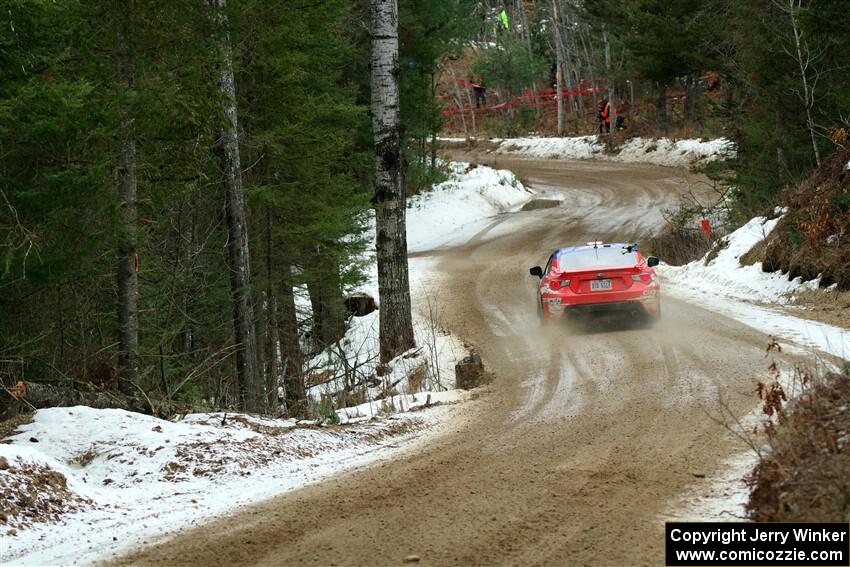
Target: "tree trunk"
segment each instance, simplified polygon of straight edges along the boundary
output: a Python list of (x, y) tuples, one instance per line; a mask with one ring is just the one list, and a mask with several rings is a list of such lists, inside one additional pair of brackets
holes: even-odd
[[(579, 32), (579, 37), (585, 54), (585, 58), (587, 62), (588, 78), (590, 79), (594, 79), (593, 63), (587, 45), (588, 41), (586, 41), (583, 33)], [(593, 109), (598, 108), (598, 96), (594, 83), (592, 92), (593, 104)]]
[(809, 84), (808, 73), (808, 68), (813, 59), (809, 51), (808, 46), (803, 39), (803, 33), (798, 20), (801, 4), (800, 0), (788, 0), (788, 6), (787, 11), (791, 20), (795, 46), (796, 62), (798, 63), (803, 90), (803, 101), (806, 113), (807, 123), (816, 164), (819, 168), (821, 159), (816, 139), (816, 132), (811, 110), (814, 105), (814, 86)]
[(613, 83), (614, 83), (614, 78), (612, 74), (611, 57), (610, 50), (609, 33), (607, 28), (607, 24), (603, 24), (603, 36), (605, 60), (606, 72), (608, 85), (607, 89), (609, 108), (608, 114), (611, 126), (616, 128), (616, 114)]
[(217, 132), (217, 148), (224, 180), (226, 196), (226, 212), (228, 227), (228, 250), (233, 309), (235, 340), (237, 344), (236, 363), (241, 409), (256, 412), (262, 411), (265, 398), (257, 367), (257, 347), (254, 310), (251, 293), (249, 256), (245, 198), (241, 172), (235, 85), (232, 63), (232, 55), (225, 11), (225, 0), (209, 0), (214, 23), (218, 28), (217, 44), (219, 55), (219, 69), (218, 86), (221, 96), (223, 114), (227, 119)]
[[(565, 35), (570, 44), (569, 49), (565, 45), (565, 60), (567, 65), (572, 71), (574, 75), (573, 80), (571, 83), (575, 88), (570, 88), (571, 91), (576, 90), (580, 90), (579, 86), (582, 81), (580, 72), (581, 64), (581, 57), (579, 52), (578, 45), (575, 39), (576, 32), (574, 31)], [(575, 111), (582, 115), (586, 115), (586, 107), (583, 96), (579, 95), (571, 95), (571, 100), (573, 100)]]
[(556, 87), (557, 123), (557, 136), (563, 136), (565, 128), (565, 113), (563, 92), (564, 76), (564, 62), (563, 57), (564, 47), (561, 33), (560, 16), (558, 4), (558, 0), (552, 0), (553, 18), (553, 31), (556, 49), (556, 56), (557, 60), (556, 67)]
[[(138, 353), (138, 289), (137, 258), (137, 202), (136, 153), (134, 119), (127, 103), (123, 102), (121, 106), (121, 120), (119, 129), (120, 153), (117, 175), (118, 189), (123, 215), (122, 231), (118, 247), (118, 268), (117, 272), (119, 337), (118, 364), (124, 375), (121, 384), (122, 391), (131, 395), (135, 394), (139, 376)], [(129, 35), (132, 25), (134, 0), (126, 0), (115, 3), (120, 19), (117, 30), (117, 65), (119, 82), (128, 92), (134, 88), (135, 76), (134, 64)]]
[[(307, 286), (312, 308), (312, 333), (313, 341), (319, 349), (324, 348), (338, 341), (344, 335), (345, 327), (343, 299), (339, 279), (339, 265), (331, 265), (324, 268), (320, 274), (311, 273), (307, 282)], [(316, 257), (321, 258), (321, 251), (316, 251)]]
[(370, 0), (372, 28), (371, 80), (372, 122), (375, 147), (375, 193), (373, 199), (376, 212), (376, 244), (380, 307), (380, 361), (384, 363), (415, 346), (412, 324), (406, 237), (405, 177), (406, 163), (403, 154), (403, 144), (399, 111), (399, 66), (397, 25), (398, 15), (396, 0)]
[[(451, 78), (455, 93), (455, 97), (460, 111), (460, 116), (464, 132), (464, 136), (467, 140), (470, 136), (465, 116), (464, 102), (458, 86), (455, 72), (451, 63), (448, 67), (451, 74)], [(472, 116), (474, 122), (474, 107), (470, 106)]]
[(513, 102), (514, 100), (514, 93), (513, 89), (508, 89), (507, 96), (507, 110), (508, 114), (507, 135), (508, 138), (514, 137), (515, 133), (515, 114)]
[[(437, 166), (437, 137), (439, 125), (435, 122), (432, 122), (431, 126), (430, 147), (429, 178), (434, 179)], [(437, 101), (437, 95), (436, 70), (432, 68), (431, 75), (431, 101)]]
[(266, 339), (266, 383), (267, 405), (270, 410), (278, 406), (278, 391), (280, 372), (278, 363), (279, 339), (279, 331), (277, 317), (277, 300), (273, 283), (275, 279), (273, 256), (274, 247), (273, 228), (273, 218), (270, 206), (266, 208), (267, 220), (267, 247), (266, 251), (267, 285), (266, 325), (265, 329)]
[(667, 89), (667, 84), (659, 81), (658, 85), (657, 102), (656, 100), (659, 123), (659, 128), (666, 137), (668, 130), (667, 95), (666, 97)]
[(279, 299), (280, 346), (286, 406), (288, 415), (295, 417), (306, 417), (307, 408), (305, 387), (302, 366), (302, 357), (299, 343), (296, 308), (292, 282), (291, 267), (287, 265), (280, 288)]

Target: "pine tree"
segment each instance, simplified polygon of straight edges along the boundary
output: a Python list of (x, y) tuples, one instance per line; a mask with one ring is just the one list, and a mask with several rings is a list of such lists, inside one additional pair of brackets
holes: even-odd
[[(118, 253), (118, 314), (119, 336), (118, 359), (119, 368), (124, 369), (124, 390), (133, 395), (138, 384), (139, 373), (138, 356), (138, 285), (136, 240), (138, 216), (137, 211), (136, 147), (134, 119), (126, 102), (121, 104), (119, 134), (121, 147), (118, 165), (118, 188), (123, 214), (123, 227)], [(117, 49), (117, 73), (119, 82), (130, 92), (134, 87), (135, 75), (131, 37), (131, 31), (133, 26), (134, 0), (123, 1), (118, 0), (116, 12), (118, 20), (116, 37)]]
[(218, 132), (218, 149), (226, 195), (226, 206), (229, 237), (228, 243), (229, 261), (233, 299), (233, 315), (236, 343), (237, 341), (236, 362), (242, 407), (250, 411), (260, 411), (264, 408), (265, 396), (257, 368), (257, 345), (254, 312), (250, 281), (251, 275), (248, 242), (246, 207), (242, 176), (238, 130), (236, 91), (227, 16), (224, 11), (226, 0), (209, 0), (213, 20), (217, 27), (216, 45), (219, 56), (218, 83), (224, 120)]

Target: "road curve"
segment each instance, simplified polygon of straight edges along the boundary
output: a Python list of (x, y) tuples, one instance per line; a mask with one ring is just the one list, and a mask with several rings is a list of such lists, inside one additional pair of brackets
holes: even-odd
[(443, 324), (475, 346), (497, 378), (469, 416), (415, 454), (330, 479), (265, 502), (115, 561), (119, 565), (260, 565), (373, 566), (398, 565), (414, 553), (422, 566), (571, 565), (663, 565), (663, 509), (695, 482), (694, 473), (711, 475), (734, 450), (727, 434), (710, 417), (722, 395), (733, 412), (741, 416), (753, 409), (752, 380), (765, 375), (767, 337), (731, 320), (689, 304), (664, 298), (664, 320), (652, 331), (614, 325), (583, 331), (540, 328), (534, 313), (533, 281), (527, 274), (528, 266), (544, 262), (553, 247), (591, 239), (630, 240), (656, 230), (662, 208), (671, 206), (698, 178), (667, 168), (632, 164), (501, 159), (493, 165), (514, 169), (537, 190), (561, 193), (566, 201), (558, 208), (504, 215), (463, 246), (428, 252), (439, 260)]

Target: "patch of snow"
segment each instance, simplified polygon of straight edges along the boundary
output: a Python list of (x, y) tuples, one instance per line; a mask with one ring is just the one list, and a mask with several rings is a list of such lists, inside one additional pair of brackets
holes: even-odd
[(604, 154), (604, 146), (594, 134), (590, 136), (559, 138), (534, 137), (524, 138), (514, 138), (502, 140), (499, 146), (495, 151), (499, 153), (510, 154), (516, 154), (539, 158), (582, 159), (598, 158)]
[[(422, 412), (389, 415), (386, 407), (350, 408), (351, 420), (364, 422), (353, 426), (300, 428), (291, 420), (277, 420), (237, 414), (194, 414), (174, 422), (121, 410), (78, 407), (38, 410), (32, 423), (21, 426), (9, 444), (0, 444), (0, 455), (9, 465), (0, 472), (0, 486), (13, 468), (30, 462), (62, 475), (72, 495), (91, 502), (66, 511), (57, 522), (34, 522), (29, 529), (0, 530), (0, 565), (43, 565), (90, 564), (213, 517), (233, 512), (236, 508), (274, 496), (415, 447), (414, 439), (422, 440), (422, 432), (444, 429), (449, 408), (439, 405)], [(392, 404), (409, 410), (431, 404), (446, 404), (465, 399), (465, 393), (450, 393), (393, 397)], [(377, 419), (355, 418), (368, 412), (381, 417)], [(7, 517), (13, 527), (17, 518)]]
[[(385, 364), (387, 370), (366, 392), (370, 401), (389, 392), (415, 394), (421, 390), (440, 392), (454, 388), (454, 365), (467, 354), (467, 350), (457, 337), (433, 323), (424, 313), (414, 309), (413, 323), (417, 347)], [(317, 356), (310, 363), (315, 377), (327, 374), (326, 383), (315, 385), (308, 390), (311, 398), (319, 402), (324, 396), (332, 396), (341, 390), (346, 379), (359, 383), (378, 375), (379, 332), (378, 311), (365, 316), (353, 318), (345, 335), (336, 345)], [(410, 376), (421, 372), (422, 383), (410, 384)], [(412, 278), (412, 292), (418, 291)], [(337, 412), (344, 423), (344, 412)], [(408, 411), (403, 404), (399, 411)]]
[(696, 139), (673, 140), (666, 138), (657, 139), (636, 137), (627, 140), (620, 146), (615, 154), (606, 153), (605, 146), (597, 135), (576, 137), (560, 138), (531, 137), (499, 140), (499, 147), (494, 151), (505, 154), (514, 154), (540, 158), (573, 159), (594, 159), (635, 163), (647, 163), (664, 166), (677, 167), (685, 167), (709, 162), (734, 155), (734, 143), (725, 138), (703, 141)]
[(794, 292), (804, 289), (817, 289), (819, 280), (804, 282), (799, 277), (789, 281), (786, 274), (779, 272), (763, 272), (761, 261), (748, 266), (740, 265), (740, 258), (772, 232), (781, 217), (768, 220), (763, 217), (756, 217), (732, 233), (722, 238), (725, 247), (708, 263), (702, 258), (680, 267), (661, 265), (660, 274), (664, 279), (675, 287), (744, 300), (777, 303), (787, 303), (792, 297)]
[(650, 139), (636, 137), (629, 140), (619, 148), (619, 152), (613, 156), (611, 160), (633, 163), (649, 163), (666, 166), (686, 167), (695, 164), (707, 163), (715, 160), (734, 155), (734, 144), (730, 140), (723, 138), (706, 141), (695, 139), (671, 140), (666, 138)]
[(743, 479), (751, 472), (757, 461), (757, 456), (751, 449), (741, 452), (726, 460), (720, 468), (718, 473), (694, 485), (689, 491), (674, 501), (662, 515), (663, 521), (680, 522), (727, 522), (742, 521), (746, 519), (745, 505), (748, 499), (748, 489)]
[(415, 196), (408, 200), (407, 223), (408, 251), (412, 252), (432, 250), (468, 239), (481, 229), (483, 222), (500, 213), (516, 210), (533, 197), (534, 193), (523, 185), (512, 172), (479, 165), (475, 166), (460, 162), (451, 162), (450, 166), (450, 178), (445, 182), (434, 186), (432, 190)]
[(786, 274), (763, 272), (761, 261), (747, 267), (740, 264), (740, 257), (760, 241), (769, 235), (778, 223), (779, 218), (769, 220), (763, 217), (756, 217), (734, 232), (724, 237), (726, 247), (707, 263), (705, 257), (680, 267), (663, 264), (656, 269), (664, 287), (664, 292), (728, 316), (766, 333), (794, 341), (804, 347), (813, 348), (844, 359), (850, 358), (850, 330), (796, 317), (778, 308), (792, 299), (796, 291), (818, 288), (818, 280), (804, 282), (799, 277), (789, 281)]

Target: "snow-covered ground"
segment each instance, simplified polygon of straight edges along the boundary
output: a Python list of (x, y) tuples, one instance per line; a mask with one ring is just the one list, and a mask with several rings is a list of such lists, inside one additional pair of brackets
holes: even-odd
[[(0, 565), (54, 565), (87, 564), (210, 518), (233, 512), (236, 508), (309, 484), (336, 473), (399, 454), (400, 444), (410, 449), (414, 439), (445, 426), (449, 404), (465, 397), (457, 391), (401, 397), (349, 410), (346, 414), (366, 421), (358, 426), (320, 427), (297, 427), (293, 420), (263, 419), (240, 414), (192, 414), (174, 422), (121, 410), (99, 410), (86, 407), (54, 408), (36, 412), (33, 423), (21, 427), (9, 444), (0, 445), (0, 501), (3, 505), (5, 527), (0, 528)], [(422, 406), (428, 402), (437, 406), (425, 412), (395, 414), (395, 409)]]
[[(85, 407), (57, 408), (36, 411), (33, 423), (19, 427), (19, 433), (0, 446), (0, 503), (3, 507), (0, 525), (0, 565), (42, 565), (87, 564), (246, 505), (411, 449), (428, 434), (451, 426), (449, 406), (468, 397), (454, 389), (454, 363), (469, 353), (463, 343), (436, 324), (440, 309), (433, 261), (427, 258), (411, 258), (410, 269), (418, 347), (389, 363), (390, 371), (369, 391), (367, 403), (337, 411), (340, 426), (316, 426), (236, 414), (192, 414), (172, 422), (120, 410), (98, 410)], [(510, 172), (452, 163), (449, 180), (409, 200), (408, 239), (412, 250), (428, 250), (470, 237), (492, 222), (492, 216), (519, 208), (533, 196)], [(358, 372), (362, 376), (374, 374), (378, 361), (378, 312), (354, 319), (335, 352), (325, 352), (311, 363), (315, 371)], [(339, 384), (327, 383), (310, 389), (314, 400), (332, 392)], [(378, 297), (375, 266), (364, 290)], [(418, 375), (421, 383), (412, 384), (410, 377)]]
[[(646, 138), (636, 137), (628, 139), (617, 149), (616, 153), (607, 153), (603, 142), (595, 135), (562, 138), (534, 137), (489, 140), (497, 147), (493, 150), (497, 153), (552, 159), (589, 159), (606, 160), (633, 163), (646, 163), (674, 167), (687, 167), (712, 161), (733, 155), (735, 151), (733, 142), (725, 138), (703, 141), (699, 139), (672, 140), (667, 138)], [(442, 142), (459, 143), (466, 141), (461, 138), (443, 138)]]
[(710, 262), (703, 258), (680, 267), (663, 265), (657, 269), (664, 287), (664, 292), (729, 316), (762, 331), (841, 358), (850, 359), (850, 331), (830, 325), (796, 317), (789, 310), (779, 307), (791, 300), (795, 292), (819, 287), (817, 280), (805, 282), (798, 278), (789, 280), (785, 273), (763, 273), (761, 261), (745, 267), (740, 264), (740, 257), (771, 232), (780, 218), (769, 220), (758, 216), (724, 238), (728, 244)]
[(429, 250), (457, 243), (468, 239), (481, 229), (491, 218), (501, 213), (517, 210), (533, 197), (533, 193), (522, 184), (511, 171), (497, 170), (489, 167), (453, 161), (450, 165), (450, 178), (445, 182), (435, 186), (432, 191), (415, 196), (409, 200), (407, 215), (408, 248), (410, 252)]
[[(850, 330), (797, 317), (785, 305), (800, 290), (817, 288), (818, 281), (804, 282), (799, 279), (789, 280), (785, 273), (763, 273), (761, 261), (747, 267), (740, 264), (740, 257), (770, 234), (780, 220), (757, 217), (724, 238), (727, 245), (710, 262), (703, 258), (679, 267), (661, 264), (657, 269), (666, 295), (670, 295), (724, 314), (745, 324), (778, 338), (784, 350), (822, 352), (844, 359), (850, 359)], [(743, 479), (752, 469), (757, 459), (754, 452), (749, 449), (731, 458), (718, 476), (696, 484), (693, 490), (674, 503), (664, 518), (673, 521), (734, 521), (743, 518), (747, 492)], [(742, 427), (748, 430), (763, 418), (758, 412), (743, 418)], [(793, 395), (793, 381), (785, 368), (779, 379), (788, 393)]]

